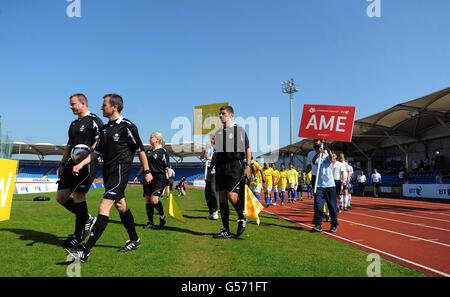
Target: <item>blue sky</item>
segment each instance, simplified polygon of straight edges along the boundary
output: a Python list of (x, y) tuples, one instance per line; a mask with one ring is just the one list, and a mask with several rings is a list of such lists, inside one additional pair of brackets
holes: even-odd
[(16, 141), (32, 143), (44, 142), (66, 144), (68, 124), (75, 118), (68, 107), (69, 95), (79, 92), (87, 94), (91, 111), (101, 116), (100, 106), (104, 94), (114, 92), (122, 95), (125, 101), (123, 115), (137, 124), (142, 140), (147, 143), (151, 131), (161, 131), (168, 142), (178, 130), (171, 129), (171, 121), (179, 115), (193, 119), (193, 106), (228, 101), (235, 109), (235, 115), (243, 117), (280, 117), (279, 146), (289, 145), (289, 96), (281, 93), (280, 81), (294, 78), (300, 90), (294, 97), (294, 136), (298, 134), (303, 104), (324, 104), (356, 106), (356, 120), (399, 104), (450, 86), (450, 18), (450, 0), (381, 0), (381, 18), (369, 18), (365, 10), (370, 3), (365, 0), (158, 0), (81, 0), (81, 18), (69, 18), (65, 11), (70, 3), (63, 0), (0, 0), (0, 112), (3, 129)]

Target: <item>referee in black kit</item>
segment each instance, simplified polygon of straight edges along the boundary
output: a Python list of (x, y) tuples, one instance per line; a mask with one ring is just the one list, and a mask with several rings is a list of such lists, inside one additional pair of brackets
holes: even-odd
[(130, 240), (127, 241), (124, 247), (117, 250), (120, 252), (125, 252), (136, 249), (140, 246), (141, 242), (136, 232), (134, 220), (133, 216), (125, 201), (125, 191), (131, 172), (131, 166), (135, 153), (138, 152), (140, 161), (144, 168), (144, 179), (146, 183), (150, 183), (152, 179), (143, 145), (138, 133), (137, 127), (131, 122), (123, 117), (120, 113), (123, 107), (123, 101), (121, 96), (114, 94), (104, 95), (102, 108), (103, 112), (103, 116), (108, 118), (109, 122), (101, 128), (100, 137), (94, 151), (81, 162), (73, 168), (73, 174), (78, 175), (84, 166), (90, 163), (98, 154), (102, 155), (104, 162), (103, 172), (105, 187), (105, 192), (99, 208), (99, 214), (86, 245), (81, 244), (76, 247), (66, 249), (67, 253), (81, 262), (87, 261), (90, 251), (101, 236), (107, 226), (109, 219), (110, 209), (114, 205), (119, 212), (122, 223), (129, 234)]
[[(250, 178), (250, 172), (251, 152), (247, 135), (244, 128), (233, 122), (234, 109), (230, 106), (224, 106), (220, 108), (220, 120), (224, 126), (215, 133), (215, 151), (209, 168), (207, 174), (207, 180), (210, 180), (212, 167), (216, 169), (216, 181), (219, 192), (219, 205), (223, 227), (221, 232), (212, 236), (215, 238), (230, 238), (231, 234), (229, 226), (229, 213), (228, 200), (231, 202), (238, 215), (238, 226), (236, 235), (239, 236), (245, 231), (246, 223), (246, 218), (244, 214), (245, 196), (245, 181), (244, 177)], [(245, 168), (244, 158), (247, 165)]]
[[(146, 151), (149, 169), (153, 177), (152, 181), (149, 184), (144, 182), (143, 187), (144, 196), (146, 200), (146, 209), (148, 220), (148, 222), (144, 229), (152, 229), (156, 227), (153, 223), (154, 209), (156, 208), (160, 216), (160, 221), (159, 228), (163, 228), (166, 223), (166, 217), (164, 214), (164, 209), (160, 199), (163, 192), (168, 183), (168, 179), (172, 176), (171, 170), (169, 170), (170, 163), (169, 154), (165, 148), (164, 149), (165, 142), (161, 133), (157, 132), (152, 132), (150, 139), (151, 148)], [(142, 166), (133, 182), (137, 182), (139, 177), (144, 172), (144, 168)], [(166, 176), (166, 172), (168, 174), (168, 178)]]
[[(65, 248), (74, 246), (79, 244), (86, 238), (96, 219), (96, 217), (89, 215), (86, 200), (86, 195), (95, 177), (97, 170), (97, 159), (92, 160), (92, 162), (81, 170), (78, 176), (72, 175), (72, 168), (77, 164), (70, 158), (70, 153), (72, 148), (79, 144), (83, 144), (92, 149), (95, 147), (100, 133), (100, 128), (103, 124), (99, 117), (89, 111), (88, 106), (88, 100), (84, 94), (78, 93), (70, 96), (70, 109), (78, 118), (71, 122), (68, 133), (69, 139), (62, 159), (57, 169), (58, 183), (58, 187), (56, 197), (57, 202), (75, 215), (75, 231), (65, 240), (60, 245)], [(69, 197), (72, 193), (73, 198)]]

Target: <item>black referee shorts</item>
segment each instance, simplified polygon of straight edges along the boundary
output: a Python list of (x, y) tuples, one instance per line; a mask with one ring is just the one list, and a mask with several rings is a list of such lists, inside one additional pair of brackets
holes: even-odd
[(333, 180), (335, 181), (336, 189), (336, 194), (337, 196), (341, 195), (341, 187), (342, 183), (341, 180)]
[(104, 180), (105, 192), (103, 196), (104, 199), (114, 200), (116, 202), (125, 197), (125, 191), (131, 172), (131, 164), (125, 164), (112, 165), (103, 169), (103, 176)]
[(142, 196), (156, 196), (160, 197), (168, 183), (168, 180), (164, 177), (162, 178), (154, 177), (150, 184), (144, 184), (143, 187), (144, 195)]
[(72, 169), (77, 164), (70, 159), (66, 164), (58, 181), (58, 190), (71, 189), (75, 192), (80, 193), (86, 193), (88, 192), (93, 181), (94, 181), (97, 170), (97, 164), (90, 163), (83, 167), (77, 176), (72, 173)]
[(243, 184), (244, 179), (243, 176), (243, 166), (240, 160), (233, 160), (223, 164), (216, 164), (216, 184), (218, 191), (226, 191), (230, 192), (239, 193)]

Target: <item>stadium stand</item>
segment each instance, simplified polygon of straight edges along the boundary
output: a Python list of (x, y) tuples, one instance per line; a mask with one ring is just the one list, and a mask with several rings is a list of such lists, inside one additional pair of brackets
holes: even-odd
[[(57, 179), (56, 171), (58, 166), (59, 162), (43, 161), (33, 161), (29, 160), (27, 161), (20, 161), (17, 178), (21, 178), (44, 179)], [(190, 167), (174, 167), (175, 175), (174, 181), (178, 181), (181, 177), (185, 176), (187, 181), (191, 184), (194, 180), (204, 178), (204, 168), (201, 162), (198, 163), (190, 163), (188, 166)], [(130, 177), (131, 182), (136, 176), (140, 168), (140, 164), (137, 163), (133, 165)], [(96, 175), (96, 179), (102, 179), (102, 171), (103, 167), (101, 165), (98, 170)]]

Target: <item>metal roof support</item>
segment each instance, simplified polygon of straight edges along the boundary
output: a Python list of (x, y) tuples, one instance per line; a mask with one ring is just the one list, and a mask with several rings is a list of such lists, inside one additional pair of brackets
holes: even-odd
[(386, 131), (383, 132), (397, 145), (397, 146), (405, 155), (405, 165), (407, 169), (409, 166), (409, 156), (408, 151), (403, 148), (394, 137), (393, 137)]
[(436, 118), (442, 126), (443, 126), (448, 130), (450, 131), (450, 127), (447, 125), (448, 124), (444, 122), (441, 117), (437, 116)]
[(372, 157), (374, 154), (370, 157), (365, 153), (364, 152), (356, 143), (352, 141), (353, 142), (351, 142), (362, 155), (366, 157), (367, 161), (367, 167), (368, 175), (372, 170)]

